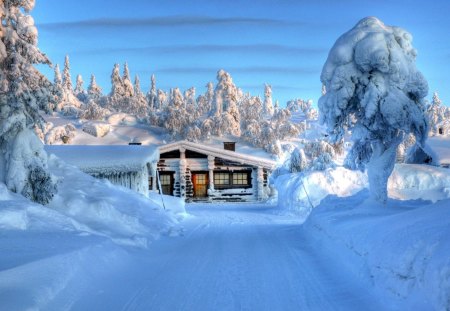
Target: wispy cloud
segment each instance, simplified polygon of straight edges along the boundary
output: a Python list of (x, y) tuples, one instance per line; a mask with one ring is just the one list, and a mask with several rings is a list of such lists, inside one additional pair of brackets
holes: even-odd
[(290, 54), (313, 55), (326, 53), (328, 49), (317, 47), (307, 47), (291, 46), (271, 44), (258, 44), (236, 45), (207, 45), (176, 45), (158, 46), (136, 47), (119, 47), (101, 48), (77, 51), (75, 51), (71, 54), (82, 54), (99, 55), (103, 54), (128, 53), (126, 54), (137, 53), (170, 54), (202, 53), (206, 54), (213, 53), (228, 53), (251, 54), (257, 53), (270, 54)]
[(298, 22), (292, 22), (280, 20), (264, 18), (238, 17), (222, 17), (200, 16), (188, 16), (180, 15), (178, 16), (172, 16), (135, 19), (133, 18), (103, 18), (84, 20), (63, 22), (43, 23), (38, 25), (39, 29), (54, 30), (58, 30), (70, 28), (107, 28), (130, 27), (146, 27), (150, 26), (155, 27), (166, 27), (189, 26), (240, 25), (271, 26), (294, 24), (301, 25), (304, 23)]
[[(267, 66), (249, 66), (247, 67), (224, 67), (223, 69), (233, 74), (286, 74), (309, 75), (320, 74), (320, 68), (308, 67), (289, 67)], [(168, 67), (164, 68), (160, 68), (153, 71), (155, 73), (180, 74), (214, 74), (221, 68), (205, 67)], [(142, 71), (139, 73), (150, 73), (152, 72), (146, 71)]]

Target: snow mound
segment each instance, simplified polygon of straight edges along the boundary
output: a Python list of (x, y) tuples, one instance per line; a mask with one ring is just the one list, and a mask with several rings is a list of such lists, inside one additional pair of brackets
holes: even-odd
[(82, 130), (87, 133), (95, 137), (103, 137), (109, 133), (110, 131), (110, 125), (105, 123), (95, 122), (89, 122), (84, 124)]
[[(368, 187), (368, 179), (366, 174), (359, 171), (354, 171), (346, 169), (342, 167), (337, 167), (334, 169), (328, 169), (324, 171), (311, 171), (303, 173), (297, 173), (282, 175), (277, 178), (274, 184), (278, 192), (278, 203), (279, 209), (288, 212), (299, 214), (305, 219), (311, 211), (312, 207), (318, 206), (324, 198), (330, 195), (334, 195), (338, 197), (348, 197)], [(450, 170), (442, 168), (427, 165), (407, 164), (397, 164), (388, 182), (388, 187), (389, 197), (402, 200), (413, 200), (418, 199), (429, 200), (433, 202), (450, 198)]]
[(450, 199), (428, 205), (421, 201), (400, 201), (389, 199), (386, 207), (371, 205), (368, 200), (368, 191), (362, 191), (352, 197), (340, 198), (331, 196), (326, 199), (313, 211), (303, 227), (313, 241), (321, 247), (330, 249), (338, 261), (343, 262), (356, 274), (374, 284), (389, 301), (392, 310), (406, 309), (411, 310), (449, 310), (450, 306), (450, 230)]
[[(177, 224), (177, 215), (171, 211), (171, 204), (165, 212), (157, 200), (150, 200), (144, 196), (125, 188), (115, 186), (105, 180), (96, 179), (83, 173), (76, 168), (66, 164), (51, 154), (49, 158), (49, 166), (51, 171), (60, 181), (58, 186), (59, 191), (48, 207), (84, 225), (96, 234), (108, 237), (117, 244), (145, 247), (153, 240), (159, 237), (160, 233), (168, 230)], [(184, 215), (184, 205), (177, 204), (173, 210)]]
[(317, 206), (327, 195), (348, 196), (354, 194), (367, 186), (367, 176), (359, 171), (354, 171), (346, 169), (342, 167), (338, 167), (334, 169), (328, 169), (324, 171), (311, 171), (303, 173), (297, 173), (282, 175), (277, 178), (275, 182), (275, 186), (278, 192), (278, 207), (287, 212), (299, 213), (305, 220), (311, 211), (311, 208)]
[(420, 199), (427, 200), (434, 202), (448, 198), (450, 198), (450, 170), (443, 168), (424, 165), (419, 165), (397, 164), (394, 171), (389, 180), (388, 184), (390, 197), (402, 200)]
[(117, 113), (110, 116), (109, 116), (107, 120), (109, 124), (114, 125), (120, 125), (133, 126), (137, 124), (138, 122), (137, 118), (131, 115), (124, 113)]
[(10, 192), (4, 184), (0, 184), (0, 229), (4, 230), (41, 231), (64, 231), (77, 232), (104, 237), (120, 245), (128, 245), (138, 247), (147, 247), (148, 243), (158, 238), (161, 233), (172, 231), (180, 219), (185, 216), (184, 201), (178, 198), (164, 198), (164, 210), (160, 196), (152, 195), (150, 199), (131, 190), (113, 185), (105, 180), (99, 180), (83, 173), (76, 168), (68, 165), (52, 155), (49, 158), (49, 168), (59, 181), (58, 192), (47, 208), (31, 202), (19, 195)]

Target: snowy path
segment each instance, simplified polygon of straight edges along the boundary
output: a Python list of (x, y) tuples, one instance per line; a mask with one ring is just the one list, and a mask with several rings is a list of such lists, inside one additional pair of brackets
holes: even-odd
[(304, 238), (299, 225), (283, 217), (271, 214), (269, 209), (255, 205), (234, 206), (190, 205), (187, 211), (196, 216), (183, 223), (183, 236), (162, 238), (145, 251), (134, 251), (128, 264), (99, 280), (93, 280), (74, 301), (55, 301), (54, 308), (70, 305), (77, 310), (299, 310), (360, 310), (381, 309), (373, 296), (356, 280), (331, 258), (324, 255)]

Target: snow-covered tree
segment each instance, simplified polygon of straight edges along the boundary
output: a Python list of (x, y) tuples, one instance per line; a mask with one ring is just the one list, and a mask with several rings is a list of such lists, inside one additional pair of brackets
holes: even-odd
[(274, 112), (274, 110), (272, 102), (272, 89), (270, 85), (269, 84), (265, 84), (264, 97), (263, 111), (266, 116), (272, 116)]
[(151, 84), (149, 92), (147, 94), (147, 99), (150, 110), (156, 109), (157, 96), (156, 83), (156, 78), (154, 74), (152, 74), (151, 77)]
[(446, 109), (442, 104), (442, 101), (441, 101), (437, 92), (434, 92), (431, 104), (427, 107), (427, 113), (426, 113), (428, 118), (430, 131), (430, 135), (435, 135), (439, 134), (439, 131), (438, 126), (443, 120), (444, 122)]
[(163, 90), (159, 89), (158, 89), (157, 93), (156, 104), (157, 109), (159, 110), (163, 109), (167, 102), (167, 95)]
[(62, 78), (59, 66), (57, 63), (54, 68), (54, 84), (62, 87)]
[(123, 88), (124, 92), (124, 96), (129, 98), (133, 96), (134, 92), (133, 84), (132, 84), (129, 71), (128, 64), (126, 63), (125, 62), (124, 67), (122, 79)]
[(86, 108), (81, 115), (80, 118), (87, 120), (103, 120), (109, 111), (108, 110), (103, 108), (96, 103), (93, 99), (90, 99), (86, 106)]
[(424, 99), (428, 91), (428, 85), (422, 74), (415, 67), (416, 52), (412, 46), (412, 36), (402, 28), (386, 26), (374, 16), (363, 19), (352, 29), (339, 38), (331, 50), (322, 71), (321, 80), (328, 92), (319, 99), (320, 120), (327, 125), (332, 143), (339, 141), (343, 138), (347, 130), (351, 130), (354, 143), (346, 161), (349, 166), (363, 168), (367, 163), (371, 197), (380, 202), (387, 202), (387, 180), (393, 170), (397, 148), (407, 133), (414, 133), (418, 146), (423, 146), (427, 137), (428, 128), (424, 110)]
[(240, 136), (240, 115), (238, 107), (238, 101), (239, 93), (237, 87), (235, 86), (229, 73), (228, 73), (223, 70), (218, 70), (217, 77), (218, 82), (214, 92), (213, 105), (214, 109), (213, 112), (216, 117), (221, 117), (223, 124), (219, 125), (224, 130), (223, 134), (231, 134), (236, 136)]
[(72, 84), (70, 72), (70, 65), (69, 56), (67, 55), (66, 54), (65, 59), (63, 73), (63, 77), (62, 81), (63, 87), (66, 91), (72, 91)]
[(34, 0), (2, 0), (0, 4), (0, 147), (0, 181), (6, 184), (9, 189), (35, 201), (44, 204), (48, 203), (56, 192), (56, 185), (48, 171), (47, 156), (39, 139), (34, 132), (35, 125), (43, 129), (43, 121), (39, 114), (39, 109), (48, 109), (48, 101), (52, 101), (52, 95), (48, 87), (50, 83), (32, 65), (37, 64), (50, 64), (49, 60), (37, 47), (37, 31), (33, 19), (28, 13), (34, 6)]
[(125, 92), (123, 84), (122, 78), (120, 75), (120, 69), (119, 64), (115, 64), (111, 75), (111, 84), (112, 86), (111, 91), (108, 98), (108, 108), (112, 110), (122, 111), (123, 105), (123, 99), (125, 95)]
[(292, 173), (301, 172), (307, 169), (308, 167), (308, 160), (305, 154), (303, 149), (295, 148), (291, 155), (289, 165), (289, 171)]
[(197, 105), (198, 115), (202, 115), (206, 113), (211, 114), (211, 109), (213, 100), (214, 92), (214, 86), (212, 82), (210, 82), (206, 85), (207, 89), (205, 93), (206, 94), (201, 94), (197, 99)]
[[(61, 102), (62, 101), (64, 96), (64, 92), (62, 84), (62, 78), (59, 66), (57, 63), (54, 69), (54, 81), (52, 91), (53, 89), (52, 95), (53, 93), (54, 101), (56, 104)], [(56, 110), (54, 109), (58, 107), (51, 107), (51, 110)]]
[(135, 77), (134, 90), (134, 94), (131, 99), (130, 102), (130, 108), (128, 112), (140, 117), (147, 115), (148, 108), (148, 104), (145, 96), (141, 90), (139, 78), (137, 74)]
[(102, 97), (102, 90), (100, 86), (98, 85), (97, 85), (95, 76), (92, 74), (91, 76), (90, 83), (87, 90), (89, 100), (92, 100), (96, 102)]
[(86, 103), (88, 99), (88, 97), (87, 93), (84, 89), (83, 84), (84, 82), (81, 75), (79, 73), (76, 78), (76, 86), (74, 90), (74, 94), (81, 102)]

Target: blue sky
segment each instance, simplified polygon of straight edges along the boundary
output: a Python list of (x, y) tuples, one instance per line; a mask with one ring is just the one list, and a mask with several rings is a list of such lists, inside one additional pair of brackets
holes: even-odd
[[(263, 95), (263, 83), (272, 84), (274, 99), (278, 99), (283, 106), (291, 98), (312, 98), (316, 104), (321, 92), (320, 73), (329, 50), (339, 36), (351, 28), (363, 17), (375, 16), (381, 19), (385, 24), (399, 26), (411, 32), (414, 38), (413, 44), (418, 51), (417, 65), (429, 82), (431, 99), (432, 91), (437, 90), (445, 104), (450, 105), (450, 91), (448, 74), (450, 70), (450, 20), (447, 15), (450, 10), (450, 0), (440, 0), (429, 3), (425, 1), (351, 0), (336, 1), (330, 0), (255, 0), (251, 1), (235, 0), (231, 1), (209, 0), (192, 1), (172, 0), (103, 0), (36, 0), (36, 7), (31, 13), (39, 30), (39, 48), (48, 55), (54, 64), (58, 63), (62, 66), (66, 53), (70, 56), (72, 79), (79, 73), (83, 76), (86, 88), (91, 73), (95, 74), (98, 82), (106, 93), (110, 91), (110, 77), (114, 63), (128, 62), (132, 77), (136, 74), (140, 76), (142, 88), (146, 91), (149, 87), (151, 73), (156, 75), (157, 87), (167, 90), (171, 87), (179, 87), (183, 90), (195, 85), (198, 94), (205, 92), (206, 82), (215, 80), (217, 70), (224, 69), (230, 72), (236, 84), (246, 92)], [(52, 69), (42, 68), (43, 72), (53, 80)]]

